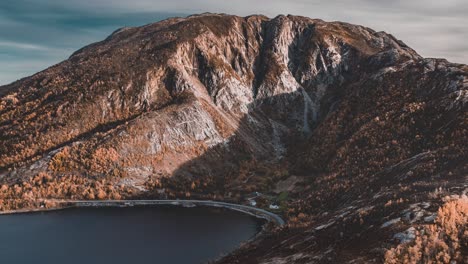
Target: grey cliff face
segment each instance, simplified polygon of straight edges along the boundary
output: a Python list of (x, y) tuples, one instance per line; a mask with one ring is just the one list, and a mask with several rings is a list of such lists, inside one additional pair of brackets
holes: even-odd
[[(284, 138), (290, 133), (299, 132), (308, 135), (340, 101), (340, 97), (352, 83), (362, 78), (383, 78), (388, 74), (422, 62), (422, 57), (393, 36), (363, 27), (338, 22), (328, 23), (303, 17), (279, 16), (271, 20), (261, 16), (242, 17), (215, 15), (199, 15), (184, 19), (176, 18), (138, 28), (127, 28), (117, 31), (103, 41), (86, 47), (72, 55), (70, 59), (45, 71), (2, 88), (1, 116), (2, 120), (1, 134), (16, 139), (2, 141), (2, 149), (15, 151), (2, 152), (2, 167), (7, 168), (33, 157), (47, 156), (48, 152), (78, 140), (91, 131), (110, 133), (119, 125), (119, 134), (106, 140), (124, 157), (131, 154), (150, 159), (165, 152), (175, 153), (180, 147), (185, 153), (168, 164), (162, 159), (163, 165), (152, 169), (170, 173), (183, 162), (195, 156), (188, 150), (203, 143), (207, 148), (221, 144), (227, 144), (235, 132), (256, 154), (269, 156), (273, 159), (281, 158), (287, 146)], [(31, 113), (30, 108), (39, 109), (32, 122), (27, 122), (26, 116)], [(239, 128), (240, 121), (247, 119), (247, 127)], [(148, 164), (135, 164), (130, 170)], [(8, 120), (18, 120), (12, 125)]]

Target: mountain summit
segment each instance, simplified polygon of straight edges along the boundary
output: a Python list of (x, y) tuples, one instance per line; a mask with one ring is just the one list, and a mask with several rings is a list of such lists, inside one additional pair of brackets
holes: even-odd
[[(258, 15), (243, 17), (214, 14), (203, 14), (182, 18), (173, 18), (140, 27), (119, 29), (106, 39), (77, 51), (67, 60), (41, 72), (0, 88), (0, 209), (7, 210), (38, 207), (41, 202), (54, 208), (53, 199), (97, 199), (193, 197), (243, 203), (252, 191), (262, 193), (257, 202), (258, 206), (278, 205), (288, 224), (285, 228), (267, 230), (263, 235), (220, 261), (231, 263), (367, 263), (371, 261), (397, 263), (410, 255), (408, 247), (422, 239), (419, 232), (431, 224), (445, 232), (436, 215), (457, 218), (456, 212), (446, 213), (444, 208), (455, 207), (464, 214), (459, 229), (466, 228), (467, 204), (467, 110), (468, 66), (450, 63), (443, 59), (426, 59), (392, 35), (361, 26), (294, 16), (278, 16), (272, 19)], [(466, 249), (466, 232), (450, 234), (445, 242), (449, 250), (427, 242), (426, 248), (449, 255), (450, 260), (460, 261)]]

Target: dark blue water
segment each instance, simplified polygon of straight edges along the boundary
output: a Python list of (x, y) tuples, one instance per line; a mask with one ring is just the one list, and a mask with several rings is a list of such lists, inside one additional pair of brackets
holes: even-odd
[(189, 208), (166, 207), (95, 208), (77, 208), (58, 211), (0, 216), (0, 263), (11, 264), (76, 264), (110, 263), (115, 264), (123, 263), (134, 264), (140, 263), (177, 264), (202, 263), (215, 259), (224, 253), (232, 251), (243, 242), (253, 237), (260, 230), (262, 222), (248, 215), (229, 210), (199, 207)]

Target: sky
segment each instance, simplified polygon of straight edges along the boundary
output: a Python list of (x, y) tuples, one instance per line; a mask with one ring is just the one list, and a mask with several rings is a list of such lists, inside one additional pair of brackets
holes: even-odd
[(192, 14), (205, 12), (224, 13), (239, 15), (263, 14), (272, 17), (282, 14), (290, 14), (322, 19), (326, 21), (343, 21), (366, 26), (378, 31), (387, 31), (402, 40), (424, 57), (446, 58), (450, 61), (468, 64), (468, 0), (462, 0), (302, 0), (235, 0), (231, 1), (221, 0), (0, 0), (0, 86), (33, 74), (68, 58), (73, 52), (86, 45), (103, 39), (120, 27), (142, 25), (175, 16), (186, 16)]

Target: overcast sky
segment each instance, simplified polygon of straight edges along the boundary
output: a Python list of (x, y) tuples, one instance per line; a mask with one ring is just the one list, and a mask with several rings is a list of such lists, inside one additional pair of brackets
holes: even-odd
[(468, 0), (316, 0), (294, 0), (290, 1), (270, 0), (132, 0), (0, 0), (0, 85), (6, 84), (44, 69), (67, 58), (70, 54), (83, 46), (103, 39), (116, 29), (125, 26), (137, 26), (164, 19), (173, 16), (184, 16), (195, 13), (208, 12), (220, 12), (239, 15), (262, 14), (273, 17), (279, 14), (292, 14), (318, 18), (328, 21), (344, 21), (367, 26), (379, 31), (385, 31), (391, 33), (412, 47), (424, 57), (444, 57), (450, 61), (468, 64)]

